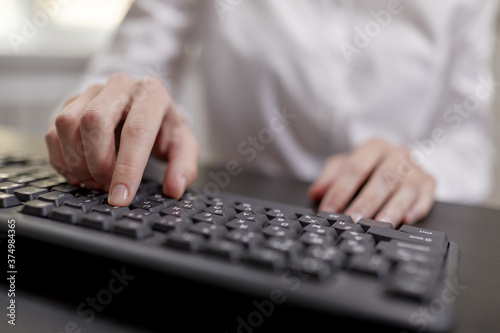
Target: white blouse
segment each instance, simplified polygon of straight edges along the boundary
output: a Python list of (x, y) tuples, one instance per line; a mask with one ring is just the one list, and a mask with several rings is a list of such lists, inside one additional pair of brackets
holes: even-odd
[[(494, 42), (494, 23), (497, 0), (324, 0), (320, 1), (302, 0), (136, 0), (119, 29), (112, 47), (91, 59), (82, 87), (94, 82), (104, 82), (110, 73), (120, 71), (137, 78), (147, 75), (159, 75), (174, 95), (185, 67), (186, 51), (196, 44), (202, 46), (196, 63), (202, 85), (210, 145), (219, 164), (234, 160), (246, 171), (259, 172), (271, 176), (292, 177), (311, 182), (318, 176), (324, 161), (329, 155), (354, 149), (367, 140), (380, 135), (393, 143), (410, 147), (413, 159), (434, 176), (437, 182), (437, 200), (474, 203), (484, 200), (492, 185), (494, 152), (491, 140), (490, 102), (497, 85), (493, 78), (490, 63)], [(210, 146), (202, 141), (202, 148)]]

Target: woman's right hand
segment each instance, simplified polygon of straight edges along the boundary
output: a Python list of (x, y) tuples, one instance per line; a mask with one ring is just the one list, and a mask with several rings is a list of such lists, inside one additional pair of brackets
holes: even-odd
[[(168, 196), (179, 198), (190, 183), (197, 177), (199, 148), (197, 141), (178, 112), (170, 94), (158, 78), (149, 76), (137, 81), (124, 74), (116, 73), (111, 75), (106, 85), (93, 85), (81, 94), (68, 100), (45, 136), (49, 154), (50, 164), (67, 179), (68, 183), (77, 185), (83, 183), (89, 188), (101, 188), (109, 192), (108, 203), (114, 206), (122, 206), (129, 205), (134, 197), (142, 178), (144, 170), (151, 153), (162, 160), (169, 161), (163, 183), (163, 193)], [(119, 144), (115, 146), (115, 135), (119, 140)]]

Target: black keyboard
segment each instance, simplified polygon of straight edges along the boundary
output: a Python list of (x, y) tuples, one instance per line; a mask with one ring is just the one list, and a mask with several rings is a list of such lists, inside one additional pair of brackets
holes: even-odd
[(10, 219), (16, 220), (16, 235), (92, 254), (120, 260), (161, 273), (166, 273), (273, 300), (272, 293), (277, 290), (291, 303), (327, 314), (343, 316), (408, 331), (448, 331), (454, 326), (454, 304), (443, 299), (451, 285), (456, 283), (459, 261), (459, 249), (443, 232), (404, 225), (397, 230), (390, 224), (365, 218), (356, 223), (347, 215), (313, 211), (307, 207), (300, 207), (227, 193), (212, 197), (188, 190), (180, 200), (163, 196), (158, 182), (144, 179), (131, 205), (127, 207), (114, 207), (107, 204), (107, 192), (69, 185), (44, 161), (6, 155), (0, 158), (0, 232), (7, 234)]

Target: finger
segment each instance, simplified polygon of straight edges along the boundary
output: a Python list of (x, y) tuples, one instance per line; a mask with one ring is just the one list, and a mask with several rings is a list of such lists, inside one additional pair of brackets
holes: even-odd
[(435, 197), (434, 198), (435, 185), (434, 181), (430, 179), (421, 190), (420, 196), (416, 201), (413, 206), (405, 215), (403, 222), (408, 224), (412, 224), (416, 222), (424, 217), (428, 215), (433, 205)]
[(165, 175), (163, 185), (163, 191), (165, 195), (176, 198), (180, 198), (188, 185), (192, 183), (196, 178), (198, 174), (198, 168), (199, 146), (196, 139), (185, 125), (169, 129), (172, 138), (168, 147), (167, 154), (168, 166)]
[(151, 152), (152, 148), (161, 125), (166, 111), (171, 103), (170, 99), (166, 91), (160, 83), (155, 84), (156, 80), (160, 82), (157, 78), (145, 78), (139, 82), (134, 90), (132, 103), (128, 114), (123, 125), (120, 141), (120, 145), (111, 183), (111, 188), (108, 200), (111, 205), (120, 206), (124, 206), (130, 204), (141, 181), (143, 173)]
[(72, 174), (76, 177), (79, 182), (91, 180), (91, 177), (86, 165), (83, 146), (80, 131), (80, 121), (81, 115), (87, 106), (103, 87), (95, 85), (89, 88), (81, 95), (68, 104), (66, 106), (56, 118), (55, 124), (60, 145), (60, 149), (63, 155), (65, 163), (71, 170)]
[(106, 85), (102, 90), (89, 104), (83, 112), (81, 117), (80, 124), (81, 139), (83, 145), (87, 169), (93, 179), (103, 188), (108, 191), (111, 183), (115, 162), (115, 129), (129, 106), (130, 95), (130, 91), (134, 83), (133, 79), (123, 74), (118, 73), (111, 75)]
[(319, 209), (323, 211), (336, 212), (342, 211), (345, 207), (383, 158), (387, 149), (387, 143), (379, 141), (373, 141), (368, 144), (362, 146), (352, 153), (342, 165), (342, 169), (332, 183), (326, 192), (321, 202)]
[(319, 202), (324, 195), (328, 188), (336, 177), (346, 156), (345, 154), (339, 154), (331, 157), (325, 162), (324, 166), (320, 175), (313, 184), (309, 187), (308, 192), (309, 197), (315, 202)]
[(375, 218), (375, 220), (392, 223), (395, 227), (401, 223), (405, 215), (414, 204), (419, 196), (420, 192), (418, 187), (408, 182), (401, 185), (399, 188), (384, 206)]
[(393, 191), (391, 187), (387, 186), (384, 176), (384, 170), (387, 170), (388, 165), (391, 162), (387, 162), (381, 164), (374, 172), (359, 194), (345, 211), (345, 214), (350, 215), (356, 223), (358, 221), (363, 217), (372, 218), (387, 200)]
[(78, 179), (71, 172), (70, 168), (66, 164), (60, 146), (59, 138), (58, 138), (56, 128), (53, 124), (46, 134), (45, 139), (49, 157), (49, 163), (57, 172), (65, 177), (68, 183), (74, 185), (78, 185)]

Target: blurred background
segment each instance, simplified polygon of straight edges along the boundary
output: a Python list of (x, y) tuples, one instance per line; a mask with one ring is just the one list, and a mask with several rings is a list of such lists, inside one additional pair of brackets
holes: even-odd
[[(60, 0), (56, 1), (24, 0), (0, 0), (0, 125), (14, 127), (17, 131), (32, 136), (43, 136), (60, 104), (76, 88), (86, 63), (91, 55), (109, 45), (119, 24), (134, 0)], [(194, 74), (188, 71), (178, 95), (174, 97), (182, 107), (192, 115), (194, 132), (203, 143), (205, 135), (203, 124), (203, 106), (198, 97), (201, 92)], [(500, 89), (496, 95), (493, 105), (495, 122), (494, 127), (496, 147), (500, 157)], [(500, 163), (497, 163), (495, 188), (490, 197), (483, 205), (500, 208)], [(500, 77), (500, 24), (497, 24), (497, 49), (492, 66), (498, 81)], [(202, 163), (210, 158), (210, 152), (206, 151), (201, 155)], [(36, 22), (37, 26), (31, 25), (31, 30), (25, 21)], [(24, 25), (23, 34), (14, 36), (11, 32), (20, 32)]]

